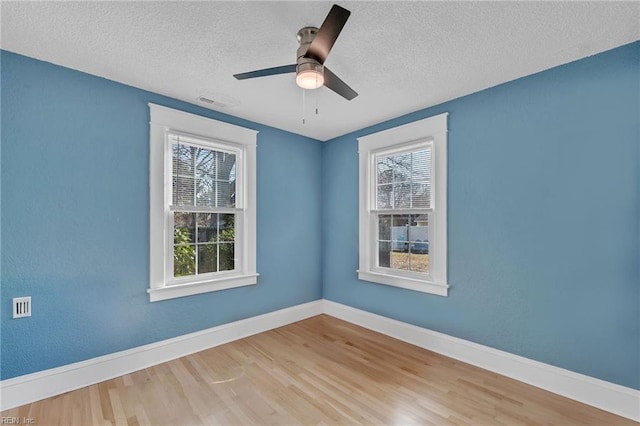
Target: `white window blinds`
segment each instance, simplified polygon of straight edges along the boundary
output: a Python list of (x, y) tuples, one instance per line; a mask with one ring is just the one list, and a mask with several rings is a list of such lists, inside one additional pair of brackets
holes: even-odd
[(236, 181), (236, 154), (222, 149), (206, 148), (198, 145), (197, 140), (185, 136), (169, 134), (172, 156), (172, 208), (185, 207), (197, 207), (201, 211), (216, 210), (220, 208), (235, 208), (237, 196)]
[(393, 209), (428, 209), (432, 207), (432, 197), (431, 178), (432, 158), (431, 147), (418, 150), (387, 155), (383, 154), (376, 157), (376, 209), (380, 210)]

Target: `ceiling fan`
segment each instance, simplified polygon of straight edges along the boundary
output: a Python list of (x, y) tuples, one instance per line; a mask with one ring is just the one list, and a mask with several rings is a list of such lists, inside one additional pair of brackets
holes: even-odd
[(346, 22), (351, 12), (337, 5), (333, 5), (327, 16), (319, 29), (315, 27), (304, 27), (297, 32), (297, 39), (300, 45), (297, 51), (297, 60), (296, 64), (287, 65), (258, 70), (234, 75), (236, 79), (240, 80), (296, 72), (296, 84), (304, 89), (316, 89), (324, 85), (349, 101), (359, 95), (324, 65), (329, 53)]

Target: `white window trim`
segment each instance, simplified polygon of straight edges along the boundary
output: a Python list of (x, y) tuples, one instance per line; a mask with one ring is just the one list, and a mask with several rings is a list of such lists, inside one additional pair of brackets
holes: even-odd
[[(150, 264), (150, 286), (148, 291), (151, 302), (256, 284), (258, 275), (256, 271), (256, 147), (257, 131), (237, 126), (158, 105), (149, 103), (150, 113), (149, 188)], [(205, 140), (212, 140), (242, 152), (243, 170), (238, 180), (244, 182), (241, 193), (244, 219), (242, 224), (235, 224), (239, 229), (239, 266), (236, 271), (217, 274), (213, 277), (195, 276), (191, 279), (174, 279), (167, 266), (172, 262), (173, 253), (170, 246), (168, 226), (173, 222), (170, 209), (172, 180), (167, 168), (171, 161), (171, 152), (167, 137), (168, 133), (181, 133)]]
[[(449, 287), (447, 276), (447, 126), (448, 112), (432, 117), (358, 138), (359, 162), (359, 260), (358, 279), (443, 296), (447, 296)], [(375, 208), (375, 168), (374, 159), (376, 154), (428, 143), (432, 144), (433, 167), (432, 176), (432, 186), (434, 190), (433, 209), (430, 213), (429, 231), (430, 271), (428, 278), (421, 274), (376, 267), (376, 250), (372, 250), (376, 243), (377, 225), (373, 212)]]

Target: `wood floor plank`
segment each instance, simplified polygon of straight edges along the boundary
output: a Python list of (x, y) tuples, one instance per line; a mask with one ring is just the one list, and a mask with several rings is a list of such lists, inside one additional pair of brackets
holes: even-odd
[(37, 425), (271, 425), (295, 424), (336, 425), (352, 424), (485, 425), (621, 425), (639, 425), (634, 422), (505, 377), (411, 345), (326, 315), (315, 317), (152, 367), (92, 386), (3, 412), (1, 416), (15, 416), (35, 419)]

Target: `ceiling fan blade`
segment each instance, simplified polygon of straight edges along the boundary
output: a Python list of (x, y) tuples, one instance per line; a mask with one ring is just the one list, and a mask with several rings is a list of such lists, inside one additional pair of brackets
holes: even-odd
[(346, 99), (351, 100), (359, 94), (356, 92), (326, 67), (324, 67), (324, 86), (325, 86)]
[(315, 60), (322, 64), (324, 63), (331, 49), (349, 17), (351, 12), (337, 5), (333, 5), (327, 16), (322, 24), (304, 56)]
[(261, 77), (296, 72), (296, 64), (291, 64), (293, 65), (288, 65), (258, 70), (239, 74), (235, 74), (234, 77), (239, 80)]

